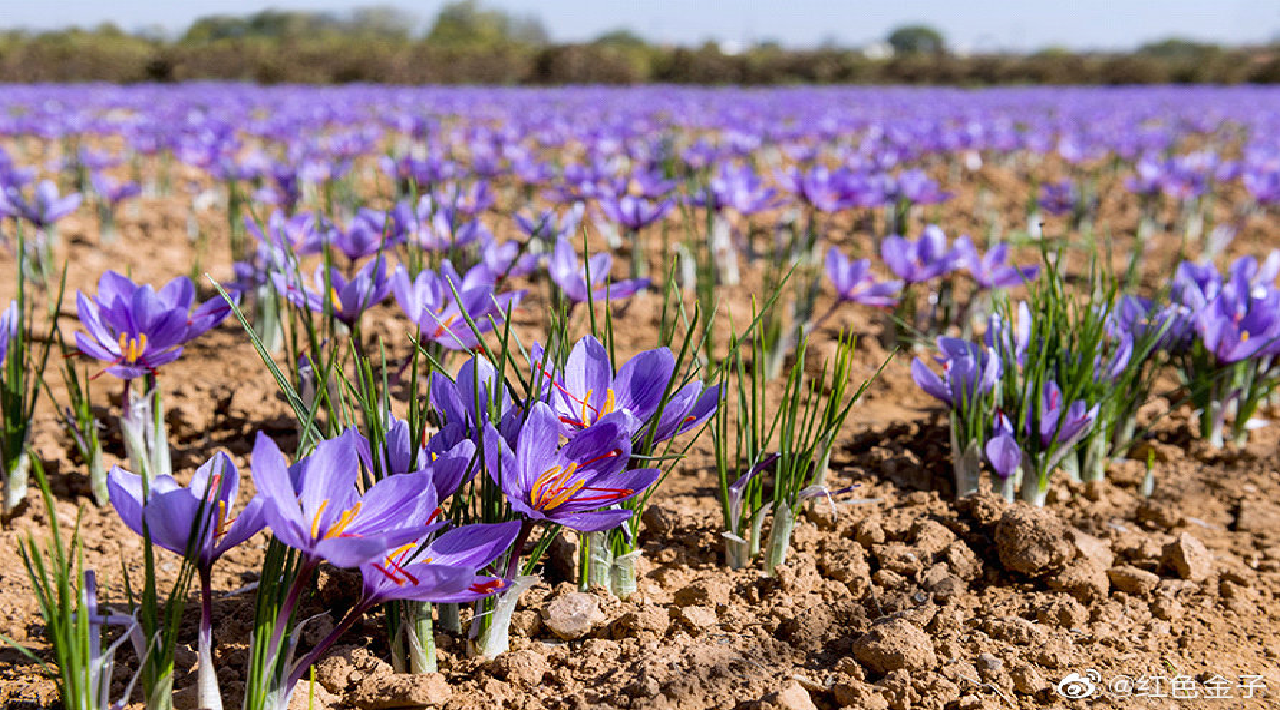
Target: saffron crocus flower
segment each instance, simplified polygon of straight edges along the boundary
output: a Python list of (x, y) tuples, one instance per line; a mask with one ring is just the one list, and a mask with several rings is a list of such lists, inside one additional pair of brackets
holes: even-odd
[(572, 237), (580, 224), (586, 207), (580, 202), (575, 204), (564, 215), (558, 217), (555, 210), (545, 210), (535, 215), (527, 215), (522, 212), (516, 214), (514, 218), (517, 226), (524, 234), (532, 239), (542, 239), (548, 241), (556, 240), (562, 237)]
[(660, 220), (672, 209), (674, 203), (671, 199), (656, 201), (632, 195), (606, 195), (601, 197), (598, 204), (607, 219), (631, 231), (637, 231)]
[(364, 604), (374, 604), (390, 600), (413, 600), (437, 603), (457, 603), (475, 601), (501, 592), (511, 585), (511, 579), (478, 574), (481, 570), (492, 563), (511, 547), (521, 528), (519, 520), (504, 523), (467, 525), (442, 533), (423, 546), (418, 542), (411, 542), (388, 552), (381, 560), (369, 562), (361, 566)]
[(487, 359), (475, 355), (460, 367), (454, 381), (438, 371), (431, 374), (431, 403), (449, 425), (458, 424), (469, 432), (476, 433), (489, 421), (491, 413), (495, 415), (505, 435), (514, 435), (518, 423), (517, 412), (504, 384), (499, 381), (494, 367)]
[(779, 198), (776, 190), (766, 187), (762, 178), (748, 166), (744, 165), (736, 168), (728, 164), (722, 164), (709, 182), (707, 191), (693, 195), (691, 199), (693, 204), (709, 208), (719, 213), (726, 209), (731, 209), (744, 216), (750, 216), (763, 211), (778, 207), (786, 201)]
[(575, 249), (565, 238), (559, 238), (547, 266), (549, 275), (566, 297), (576, 303), (588, 301), (588, 293), (593, 301), (615, 300), (629, 297), (639, 291), (648, 287), (651, 282), (649, 278), (629, 279), (611, 282), (605, 287), (612, 265), (612, 256), (608, 253), (599, 253), (589, 258), (586, 269), (580, 265)]
[(513, 509), (530, 520), (561, 524), (576, 531), (591, 532), (612, 529), (631, 518), (633, 511), (626, 509), (601, 509), (630, 499), (651, 486), (661, 474), (659, 469), (626, 470), (631, 454), (630, 432), (635, 428), (626, 412), (609, 415), (575, 435), (566, 445), (559, 446), (562, 424), (555, 411), (546, 403), (536, 402), (520, 432), (514, 451), (491, 425), (486, 427), (484, 450), (487, 470), (506, 495)]
[[(459, 277), (446, 260), (439, 274), (424, 269), (412, 282), (403, 266), (398, 267), (390, 282), (397, 301), (406, 314), (418, 326), (422, 337), (452, 350), (475, 348), (479, 342), (476, 331), (483, 333), (492, 329), (505, 318), (508, 307), (518, 303), (523, 298), (524, 290), (495, 295), (495, 286), (487, 269), (480, 265), (469, 271), (466, 277)], [(475, 323), (475, 329), (467, 322), (467, 316)]]
[(890, 281), (878, 282), (871, 273), (869, 259), (851, 260), (833, 246), (828, 251), (825, 262), (826, 272), (836, 290), (838, 301), (849, 301), (875, 307), (891, 307), (895, 305), (902, 286), (902, 281)]
[(259, 432), (251, 457), (252, 476), (263, 499), (266, 522), (281, 541), (313, 560), (322, 558), (339, 567), (353, 567), (382, 558), (387, 551), (416, 540), (444, 525), (433, 518), (437, 515), (437, 497), (428, 472), (415, 472), (384, 478), (362, 494), (355, 486), (359, 474), (358, 433), (347, 429), (341, 436), (320, 442), (311, 454), (290, 467), (274, 441)]
[(1222, 363), (1237, 362), (1260, 355), (1275, 354), (1280, 348), (1280, 293), (1271, 287), (1250, 287), (1247, 271), (1239, 270), (1218, 292), (1205, 308), (1195, 315), (1197, 328), (1205, 347)]
[(12, 185), (0, 190), (0, 215), (6, 215), (26, 220), (39, 229), (45, 229), (76, 210), (82, 202), (82, 197), (78, 192), (61, 197), (55, 182), (48, 180), (42, 180), (36, 184), (31, 199), (27, 199), (18, 186)]
[(324, 265), (318, 265), (313, 277), (314, 289), (302, 284), (297, 283), (296, 274), (273, 273), (276, 288), (297, 306), (323, 314), (328, 303), (335, 318), (350, 326), (354, 325), (365, 311), (385, 299), (391, 292), (392, 286), (386, 274), (386, 263), (384, 257), (380, 257), (366, 264), (348, 281), (336, 267), (329, 268), (328, 293), (323, 294), (326, 285)]
[(543, 349), (537, 344), (531, 350), (532, 365), (536, 375), (541, 380), (544, 393), (549, 393), (548, 401), (562, 426), (563, 434), (570, 436), (615, 412), (627, 412), (634, 418), (633, 425), (637, 429), (656, 413), (675, 367), (675, 360), (670, 350), (664, 347), (642, 352), (626, 362), (615, 377), (608, 353), (602, 344), (592, 336), (584, 336), (571, 350), (562, 374), (547, 371)]
[(116, 180), (102, 172), (94, 172), (90, 176), (94, 191), (98, 194), (100, 198), (113, 207), (126, 199), (137, 196), (141, 193), (141, 188), (137, 183), (129, 181), (122, 181)]
[(986, 456), (998, 476), (1004, 479), (1008, 479), (1016, 474), (1023, 464), (1023, 453), (1016, 440), (1012, 426), (1004, 412), (997, 411), (993, 423), (993, 435), (988, 441), (985, 447)]
[(476, 449), (474, 442), (466, 438), (462, 426), (456, 423), (448, 425), (428, 442), (420, 442), (417, 449), (413, 449), (411, 433), (407, 422), (387, 413), (388, 420), (383, 443), (375, 463), (371, 443), (362, 435), (357, 439), (359, 460), (368, 471), (378, 472), (378, 479), (424, 471), (429, 473), (438, 498), (442, 500), (454, 493), (474, 472), (473, 461)]
[(954, 408), (964, 407), (978, 396), (991, 390), (1001, 375), (1001, 361), (993, 347), (984, 348), (960, 339), (943, 337), (938, 339), (938, 345), (942, 353), (939, 357), (944, 369), (943, 377), (939, 377), (919, 358), (915, 358), (911, 365), (911, 374), (917, 385), (927, 393)]
[(142, 477), (116, 466), (109, 472), (107, 484), (111, 502), (124, 524), (141, 537), (144, 519), (153, 543), (182, 556), (192, 550), (199, 565), (207, 569), (222, 554), (251, 537), (264, 527), (263, 500), (259, 497), (252, 498), (238, 515), (232, 515), (238, 492), (240, 473), (226, 454), (218, 452), (194, 472), (189, 486), (183, 487), (170, 475), (157, 475), (150, 480), (149, 498), (144, 501)]
[(77, 291), (77, 314), (87, 332), (76, 332), (76, 344), (81, 353), (110, 364), (105, 371), (126, 381), (153, 372), (160, 366), (177, 359), (182, 351), (182, 346), (220, 323), (230, 312), (230, 305), (219, 295), (191, 310), (196, 290), (187, 277), (176, 277), (157, 292), (149, 285), (138, 285), (116, 272), (108, 271), (100, 277), (98, 292), (93, 299)]
[(924, 230), (920, 238), (914, 242), (896, 234), (886, 238), (881, 244), (881, 256), (892, 271), (907, 284), (921, 283), (950, 272), (956, 265), (959, 255), (953, 250), (947, 250), (947, 238), (940, 228), (935, 225), (929, 225)]
[[(720, 385), (716, 385), (706, 388), (701, 381), (692, 381), (673, 393), (659, 415), (652, 442), (659, 443), (693, 430), (705, 423), (715, 412), (718, 407), (720, 396)], [(650, 425), (647, 423), (638, 430), (637, 437), (647, 437)]]
[(1078, 191), (1073, 181), (1066, 179), (1059, 181), (1042, 184), (1037, 203), (1041, 210), (1052, 215), (1061, 215), (1070, 213), (1075, 209), (1079, 199)]
[(970, 238), (966, 235), (957, 238), (954, 250), (956, 257), (956, 265), (969, 271), (980, 288), (988, 289), (1012, 287), (1027, 283), (1035, 279), (1039, 272), (1039, 267), (1035, 265), (1016, 267), (1009, 265), (1008, 243), (1001, 242), (991, 247), (985, 255), (980, 254)]
[(1056, 442), (1067, 447), (1072, 446), (1087, 434), (1095, 419), (1099, 408), (1098, 404), (1091, 407), (1083, 400), (1077, 400), (1066, 406), (1063, 401), (1063, 394), (1056, 382), (1050, 380), (1043, 386), (1040, 399), (1039, 436), (1042, 447), (1047, 449)]
[(311, 230), (298, 248), (298, 254), (312, 254), (321, 252), (326, 244), (331, 245), (345, 256), (348, 261), (353, 263), (363, 258), (391, 249), (404, 238), (404, 232), (384, 213), (362, 207), (344, 229), (336, 225), (328, 225), (324, 228)]

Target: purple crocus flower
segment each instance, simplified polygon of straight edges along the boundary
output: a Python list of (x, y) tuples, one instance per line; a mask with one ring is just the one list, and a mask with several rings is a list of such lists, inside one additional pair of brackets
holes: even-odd
[(360, 471), (358, 433), (349, 429), (340, 436), (320, 442), (311, 454), (290, 467), (274, 441), (259, 432), (251, 457), (252, 475), (262, 498), (267, 524), (281, 541), (312, 559), (324, 558), (337, 567), (355, 567), (384, 557), (386, 552), (420, 538), (445, 524), (433, 520), (438, 514), (437, 496), (429, 472), (414, 472), (384, 478), (362, 494), (355, 486)]
[(314, 289), (304, 284), (297, 283), (296, 274), (273, 273), (277, 290), (285, 295), (294, 305), (320, 313), (325, 312), (326, 304), (331, 306), (334, 317), (351, 327), (365, 311), (384, 300), (391, 292), (392, 286), (386, 274), (386, 262), (382, 256), (364, 265), (349, 282), (336, 267), (329, 268), (328, 293), (322, 296), (326, 284), (324, 265), (318, 265), (313, 277)]
[(902, 281), (890, 281), (878, 282), (870, 272), (870, 259), (850, 260), (833, 245), (828, 251), (825, 264), (827, 274), (836, 289), (838, 301), (849, 301), (875, 307), (891, 307), (895, 305), (902, 286)]
[(332, 225), (308, 232), (307, 239), (298, 246), (298, 254), (313, 254), (322, 252), (326, 244), (331, 245), (345, 256), (348, 261), (353, 263), (361, 259), (390, 249), (404, 239), (404, 233), (394, 220), (389, 220), (387, 214), (362, 207), (345, 229)]
[(1008, 243), (1001, 242), (991, 247), (985, 255), (980, 255), (969, 236), (965, 235), (957, 238), (954, 249), (956, 256), (956, 266), (968, 270), (980, 288), (988, 289), (1012, 287), (1030, 282), (1038, 276), (1039, 267), (1035, 265), (1016, 267), (1009, 265)]
[(1048, 448), (1055, 442), (1067, 446), (1071, 446), (1086, 434), (1094, 422), (1099, 408), (1096, 404), (1090, 408), (1083, 399), (1074, 401), (1068, 406), (1064, 405), (1062, 391), (1055, 381), (1050, 380), (1045, 383), (1041, 392), (1040, 403), (1039, 434), (1042, 447)]
[(548, 274), (565, 296), (575, 303), (588, 301), (588, 271), (590, 278), (590, 298), (594, 301), (615, 300), (629, 297), (651, 284), (650, 278), (629, 279), (612, 282), (604, 286), (612, 266), (612, 256), (608, 252), (595, 254), (588, 260), (587, 269), (580, 265), (576, 252), (567, 239), (559, 238), (548, 264)]
[(108, 363), (107, 372), (126, 381), (153, 372), (160, 366), (177, 359), (182, 351), (182, 345), (216, 326), (230, 313), (230, 305), (219, 295), (191, 310), (195, 291), (190, 279), (178, 276), (157, 292), (149, 285), (138, 285), (117, 272), (107, 271), (99, 280), (98, 294), (93, 299), (77, 291), (77, 309), (79, 318), (87, 332), (76, 332), (76, 344), (81, 353)]
[(571, 350), (562, 374), (548, 371), (543, 350), (538, 344), (531, 349), (532, 366), (551, 407), (562, 424), (562, 431), (565, 436), (571, 436), (614, 412), (628, 412), (634, 419), (633, 426), (638, 429), (656, 413), (667, 385), (674, 372), (675, 360), (670, 350), (664, 347), (641, 352), (623, 364), (615, 377), (607, 351), (599, 341), (591, 336), (584, 336)]
[(25, 219), (39, 229), (47, 228), (79, 207), (83, 198), (78, 192), (61, 197), (55, 182), (48, 180), (42, 180), (36, 184), (31, 200), (26, 199), (18, 185), (5, 186), (0, 192), (0, 216), (6, 215), (19, 219)]
[(514, 218), (517, 226), (525, 235), (532, 239), (542, 239), (549, 242), (563, 237), (570, 237), (577, 231), (585, 211), (585, 205), (580, 202), (575, 204), (562, 216), (558, 217), (555, 210), (545, 210), (534, 215), (527, 215), (522, 212), (516, 214)]
[(363, 581), (363, 604), (374, 604), (395, 599), (445, 603), (472, 602), (501, 592), (511, 585), (511, 579), (477, 574), (511, 547), (521, 528), (519, 520), (492, 524), (472, 524), (453, 529), (436, 537), (423, 546), (418, 542), (411, 542), (388, 552), (382, 559), (361, 565)]
[(1060, 181), (1045, 183), (1041, 187), (1037, 202), (1040, 209), (1051, 215), (1062, 215), (1071, 213), (1076, 207), (1079, 197), (1075, 183), (1068, 178)]
[(94, 191), (105, 201), (113, 207), (126, 199), (137, 196), (141, 193), (141, 188), (137, 183), (130, 181), (119, 181), (104, 173), (94, 172), (90, 176)]
[(601, 197), (598, 204), (605, 217), (612, 222), (632, 231), (637, 231), (663, 218), (675, 206), (671, 199), (656, 201), (628, 194), (622, 195), (605, 195)]
[(443, 416), (446, 426), (441, 435), (452, 425), (458, 425), (469, 433), (478, 433), (483, 424), (489, 422), (492, 411), (497, 418), (499, 428), (509, 441), (514, 442), (520, 423), (520, 412), (516, 408), (504, 384), (498, 379), (496, 370), (490, 361), (480, 356), (473, 356), (460, 367), (454, 380), (450, 380), (446, 375), (438, 371), (431, 373), (431, 406)]
[(1220, 362), (1227, 363), (1242, 361), (1255, 356), (1277, 353), (1280, 334), (1280, 291), (1263, 286), (1253, 287), (1249, 284), (1247, 270), (1241, 269), (1236, 271), (1231, 280), (1224, 284), (1207, 306), (1195, 313), (1196, 327), (1206, 349), (1213, 353)]
[(943, 376), (939, 377), (919, 358), (915, 358), (911, 365), (911, 374), (917, 385), (930, 395), (942, 401), (954, 409), (964, 408), (978, 396), (992, 389), (1001, 376), (1001, 362), (994, 348), (980, 346), (958, 338), (940, 337), (937, 343), (942, 352), (938, 358), (944, 369)]
[(599, 509), (624, 502), (649, 488), (660, 476), (660, 469), (626, 469), (631, 453), (630, 433), (634, 428), (630, 414), (619, 412), (609, 415), (577, 434), (564, 447), (559, 444), (562, 424), (554, 410), (546, 403), (536, 402), (520, 432), (514, 451), (491, 425), (486, 427), (484, 453), (489, 474), (505, 493), (513, 509), (530, 520), (561, 524), (574, 530), (588, 532), (612, 529), (630, 519), (634, 512), (627, 509)]
[(474, 442), (466, 438), (462, 426), (454, 423), (447, 426), (428, 441), (420, 442), (415, 451), (412, 445), (412, 433), (407, 422), (387, 412), (388, 424), (375, 466), (372, 447), (367, 438), (360, 436), (357, 441), (359, 459), (367, 470), (378, 473), (377, 479), (425, 471), (429, 473), (439, 499), (443, 500), (455, 492), (474, 472), (473, 461), (476, 449)]
[[(475, 348), (479, 343), (476, 331), (487, 332), (504, 319), (508, 308), (518, 303), (524, 297), (524, 290), (495, 295), (492, 275), (484, 266), (478, 266), (469, 271), (466, 277), (460, 277), (447, 261), (442, 265), (440, 275), (425, 269), (411, 282), (404, 267), (400, 266), (390, 280), (396, 299), (411, 321), (418, 325), (422, 337), (452, 350), (467, 350)], [(469, 316), (477, 328), (472, 328), (464, 316)]]
[(1013, 428), (1007, 416), (1001, 411), (997, 411), (994, 418), (993, 427), (993, 435), (988, 441), (985, 447), (986, 456), (998, 476), (1005, 480), (1015, 475), (1023, 463), (1023, 453), (1016, 440)]
[(884, 239), (881, 245), (881, 256), (892, 271), (907, 284), (920, 283), (948, 273), (955, 268), (959, 255), (955, 250), (947, 250), (947, 238), (940, 228), (935, 225), (928, 225), (918, 240), (912, 241), (895, 234)]
[(237, 468), (225, 453), (218, 452), (194, 472), (189, 486), (183, 487), (170, 475), (157, 475), (150, 480), (149, 498), (144, 500), (142, 477), (116, 466), (109, 472), (107, 484), (111, 502), (125, 525), (141, 536), (144, 520), (153, 543), (182, 556), (191, 550), (201, 568), (208, 569), (222, 554), (256, 534), (266, 523), (261, 496), (252, 498), (236, 517), (230, 515), (236, 502), (240, 478)]

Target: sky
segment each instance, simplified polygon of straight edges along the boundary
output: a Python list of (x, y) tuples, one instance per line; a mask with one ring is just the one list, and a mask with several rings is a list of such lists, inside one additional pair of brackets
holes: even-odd
[[(654, 42), (691, 45), (713, 40), (729, 46), (742, 46), (769, 39), (794, 48), (814, 47), (828, 41), (843, 46), (864, 46), (884, 39), (892, 28), (907, 23), (927, 23), (941, 31), (951, 46), (964, 51), (1032, 51), (1049, 47), (1083, 50), (1127, 50), (1144, 42), (1175, 36), (1224, 44), (1257, 44), (1280, 38), (1280, 3), (1271, 0), (806, 0), (486, 0), (485, 5), (540, 18), (555, 41), (582, 41), (613, 29), (627, 28)], [(129, 31), (158, 26), (175, 35), (198, 17), (213, 14), (248, 14), (268, 8), (339, 12), (376, 3), (395, 5), (420, 17), (422, 31), (446, 0), (377, 0), (373, 2), (344, 2), (337, 0), (189, 0), (174, 2), (131, 0), (62, 0), (53, 6), (16, 0), (0, 0), (0, 29), (54, 30), (71, 25), (91, 27), (108, 20)]]

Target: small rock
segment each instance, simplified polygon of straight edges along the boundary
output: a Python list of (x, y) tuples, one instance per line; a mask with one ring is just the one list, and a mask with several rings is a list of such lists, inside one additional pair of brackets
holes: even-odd
[(942, 556), (953, 573), (963, 581), (969, 582), (980, 576), (983, 571), (983, 565), (974, 552), (965, 542), (957, 540), (953, 542), (947, 547)]
[(922, 561), (913, 548), (902, 543), (891, 543), (882, 545), (873, 546), (872, 551), (880, 567), (908, 578), (914, 578), (922, 572)]
[(1097, 561), (1091, 559), (1083, 558), (1073, 562), (1060, 572), (1047, 579), (1049, 587), (1067, 592), (1081, 602), (1088, 603), (1094, 600), (1105, 598), (1110, 589), (1110, 581), (1107, 574), (1107, 568)]
[(394, 674), (365, 677), (349, 700), (354, 707), (366, 709), (396, 709), (442, 707), (449, 701), (452, 695), (452, 690), (442, 674)]
[(688, 607), (678, 608), (677, 614), (681, 621), (692, 630), (700, 630), (714, 626), (718, 623), (718, 619), (715, 610), (709, 607), (701, 606), (686, 606)]
[(1054, 513), (1041, 508), (1019, 505), (1008, 509), (1001, 518), (996, 528), (995, 541), (1000, 562), (1006, 569), (1030, 575), (1039, 575), (1060, 568), (1072, 558), (1075, 552), (1073, 545), (1067, 540), (1066, 528)]
[(1115, 556), (1111, 546), (1108, 542), (1072, 528), (1069, 532), (1069, 537), (1076, 549), (1078, 556), (1095, 561), (1101, 564), (1103, 568), (1109, 568), (1114, 564)]
[(1028, 665), (1020, 665), (1013, 668), (1010, 675), (1014, 688), (1017, 692), (1025, 695), (1034, 696), (1044, 689), (1046, 685), (1045, 681), (1038, 671), (1033, 667)]
[(875, 626), (853, 644), (853, 651), (856, 659), (876, 674), (884, 674), (901, 669), (914, 670), (931, 668), (936, 665), (936, 657), (931, 638), (922, 629), (904, 619), (894, 619), (883, 624)]
[(977, 660), (977, 668), (984, 677), (994, 676), (1002, 670), (1004, 665), (1003, 660), (990, 654), (980, 654)]
[(1115, 566), (1108, 569), (1107, 574), (1111, 584), (1120, 590), (1135, 595), (1144, 596), (1154, 591), (1159, 584), (1160, 580), (1159, 576), (1154, 573), (1129, 565)]
[(1213, 571), (1213, 556), (1200, 541), (1190, 534), (1183, 532), (1177, 539), (1163, 547), (1162, 564), (1173, 571), (1183, 580), (1200, 581), (1209, 577)]
[(545, 626), (556, 636), (565, 640), (578, 639), (590, 633), (597, 624), (605, 619), (603, 614), (595, 597), (588, 593), (572, 591), (557, 596), (543, 609), (542, 614)]
[(817, 709), (808, 693), (799, 682), (792, 680), (777, 691), (766, 695), (762, 701), (764, 706), (782, 709)]

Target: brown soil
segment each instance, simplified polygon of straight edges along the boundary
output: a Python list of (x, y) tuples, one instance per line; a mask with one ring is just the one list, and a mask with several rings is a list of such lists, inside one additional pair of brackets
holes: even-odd
[[(948, 493), (946, 416), (910, 382), (907, 357), (898, 357), (858, 406), (831, 459), (835, 485), (859, 484), (856, 503), (816, 506), (797, 527), (792, 555), (774, 579), (754, 568), (731, 572), (724, 566), (709, 438), (701, 440), (669, 479), (646, 517), (639, 593), (624, 603), (599, 590), (580, 595), (564, 574), (567, 543), (553, 549), (541, 583), (524, 595), (513, 624), (512, 651), (491, 662), (466, 657), (463, 640), (439, 633), (440, 675), (392, 675), (381, 616), (369, 616), (316, 667), (316, 686), (296, 693), (294, 703), (325, 707), (727, 708), (1274, 707), (1276, 696), (1246, 698), (1240, 675), (1261, 675), (1273, 691), (1280, 687), (1280, 459), (1275, 428), (1258, 429), (1249, 447), (1211, 454), (1187, 433), (1185, 412), (1172, 413), (1151, 443), (1157, 488), (1150, 499), (1138, 494), (1144, 466), (1137, 461), (1116, 462), (1102, 485), (1056, 486), (1042, 512), (984, 497), (954, 503)], [(184, 474), (223, 448), (245, 473), (253, 434), (261, 429), (291, 447), (293, 422), (268, 373), (238, 327), (229, 323), (191, 345), (182, 358), (162, 371), (176, 470)], [(139, 217), (123, 219), (121, 241), (101, 247), (86, 209), (63, 224), (72, 287), (92, 290), (103, 269), (130, 269), (135, 279), (156, 283), (190, 271), (194, 251), (185, 236), (186, 205), (174, 199), (143, 201)], [(141, 575), (141, 544), (110, 511), (93, 507), (81, 467), (46, 401), (39, 410), (34, 442), (53, 480), (59, 518), (69, 526), (81, 510), (87, 565), (100, 572), (104, 602), (122, 608), (121, 557), (132, 575)], [(261, 535), (225, 557), (215, 566), (217, 663), (228, 708), (240, 703), (253, 594), (239, 591), (254, 580), (265, 542)], [(49, 658), (32, 592), (17, 554), (17, 538), (48, 525), (34, 492), (26, 508), (0, 528), (0, 632)], [(58, 704), (55, 687), (37, 665), (8, 647), (0, 649), (0, 707), (43, 708)], [(1065, 676), (1097, 670), (1103, 685), (1121, 675), (1155, 684), (1162, 697), (1066, 699), (1055, 691)], [(325, 568), (303, 614), (324, 615), (303, 638), (314, 643), (353, 600), (355, 577)], [(655, 299), (643, 296), (623, 311), (619, 356), (654, 346)], [(991, 167), (983, 169), (1007, 225), (1025, 224), (1023, 177)], [(810, 347), (820, 358), (840, 326), (877, 336), (880, 318), (870, 309), (844, 307)], [(108, 465), (124, 454), (115, 426), (119, 384), (105, 377), (92, 384), (106, 429)], [(177, 703), (194, 703), (195, 607), (190, 608), (178, 656)], [(962, 194), (940, 212), (949, 234), (981, 229), (972, 186), (945, 186)], [(1202, 683), (1219, 674), (1234, 685), (1225, 699), (1170, 697), (1172, 679), (1184, 675)], [(203, 225), (214, 235), (204, 261), (218, 278), (230, 276), (220, 218), (208, 214)], [(372, 313), (373, 329), (402, 353), (406, 323), (390, 306)], [(759, 270), (746, 270), (744, 285), (723, 291), (737, 323), (744, 323), (751, 293), (759, 291)], [(1104, 200), (1101, 223), (1117, 235), (1131, 232), (1138, 216), (1116, 200)], [(534, 289), (517, 324), (527, 344), (541, 331), (542, 291)], [(1152, 247), (1148, 276), (1168, 275), (1177, 241), (1166, 235)], [(870, 235), (841, 219), (830, 226), (832, 241), (871, 250)], [(858, 359), (855, 381), (870, 376), (886, 354), (868, 337)], [(1276, 238), (1255, 221), (1236, 242), (1242, 251)], [(121, 692), (135, 662), (125, 647), (114, 681)], [(568, 634), (558, 618), (568, 610), (582, 616)], [(162, 554), (162, 573), (176, 572), (177, 558)], [(12, 274), (12, 259), (0, 256), (0, 273)], [(6, 278), (0, 300), (13, 290)]]

